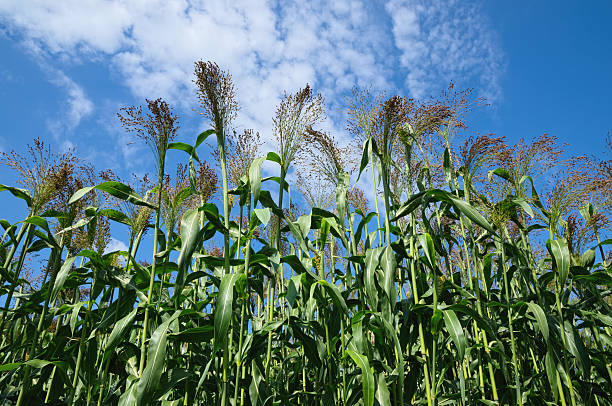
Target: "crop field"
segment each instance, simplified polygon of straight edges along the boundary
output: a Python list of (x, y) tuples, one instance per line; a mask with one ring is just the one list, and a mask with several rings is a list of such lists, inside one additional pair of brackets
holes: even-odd
[[(122, 178), (108, 170), (96, 169), (72, 152), (55, 153), (40, 138), (1, 155), (1, 162), (17, 172), (19, 184), (0, 186), (24, 212), (19, 221), (0, 220), (0, 405), (425, 405), (612, 405), (612, 262), (609, 218), (612, 213), (612, 139), (602, 140), (602, 156), (571, 156), (571, 150), (549, 134), (512, 143), (493, 135), (466, 135), (469, 123), (482, 101), (452, 85), (437, 98), (417, 100), (354, 89), (347, 101), (346, 128), (352, 139), (347, 143), (321, 129), (326, 114), (323, 97), (308, 86), (284, 95), (273, 118), (272, 142), (264, 143), (256, 131), (234, 129), (239, 110), (231, 75), (213, 62), (196, 61), (192, 85), (205, 131), (198, 135), (181, 132), (175, 110), (160, 98), (119, 110), (117, 119), (134, 140), (149, 146), (151, 175)], [(110, 229), (122, 231), (127, 250), (109, 251)]]

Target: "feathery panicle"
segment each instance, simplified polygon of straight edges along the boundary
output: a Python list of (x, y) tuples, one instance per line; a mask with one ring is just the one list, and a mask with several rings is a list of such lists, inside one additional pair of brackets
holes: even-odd
[(278, 150), (282, 165), (286, 172), (290, 164), (304, 144), (306, 129), (320, 122), (324, 119), (323, 105), (323, 97), (319, 94), (314, 95), (308, 83), (305, 88), (300, 90), (295, 94), (285, 94), (278, 107), (273, 122), (273, 131), (278, 143)]
[(244, 176), (248, 176), (249, 169), (254, 159), (258, 157), (262, 143), (259, 133), (255, 132), (251, 129), (247, 129), (240, 133), (234, 133), (234, 137), (227, 140), (228, 175), (231, 183), (235, 186), (240, 185), (240, 179)]
[(178, 116), (173, 113), (169, 105), (163, 99), (160, 98), (153, 100), (146, 99), (148, 113), (143, 113), (142, 106), (133, 106), (121, 108), (118, 116), (123, 126), (128, 132), (132, 132), (149, 146), (155, 154), (157, 166), (161, 163), (165, 157), (169, 143), (173, 141), (179, 128), (178, 123)]
[(0, 152), (0, 162), (10, 167), (19, 173), (18, 183), (28, 190), (32, 198), (32, 214), (37, 214), (47, 208), (50, 202), (58, 197), (58, 192), (65, 191), (70, 176), (81, 161), (74, 155), (72, 150), (59, 154), (52, 153), (51, 148), (38, 138), (35, 138), (32, 145), (27, 145), (27, 155), (22, 155), (13, 150), (9, 153)]
[(609, 215), (612, 215), (612, 137), (609, 132), (606, 139), (608, 159), (600, 159), (595, 157), (591, 159), (591, 163), (593, 170), (589, 177), (589, 193), (593, 199), (595, 204), (602, 209)]
[(235, 98), (235, 92), (233, 82), (230, 74), (221, 70), (217, 64), (213, 62), (199, 61), (195, 63), (195, 83), (197, 87), (197, 96), (203, 109), (202, 113), (216, 131), (218, 136), (224, 139), (228, 133), (231, 122), (235, 119), (238, 109), (238, 104)]
[(109, 244), (111, 239), (110, 222), (108, 218), (100, 216), (97, 220), (95, 238), (93, 242), (93, 247), (100, 255), (104, 253)]
[(462, 90), (456, 90), (454, 81), (450, 81), (449, 85), (442, 95), (439, 105), (444, 109), (448, 109), (448, 120), (447, 124), (454, 128), (466, 128), (465, 119), (468, 114), (477, 106), (481, 106), (485, 104), (485, 99), (481, 97), (473, 97), (473, 89), (470, 88)]
[(296, 184), (298, 189), (302, 194), (306, 202), (310, 208), (319, 208), (327, 210), (331, 207), (335, 200), (335, 193), (334, 184), (324, 177), (315, 173), (308, 173), (304, 174), (300, 171), (297, 171), (297, 175)]
[[(492, 137), (490, 133), (489, 135), (479, 135), (475, 137), (471, 136), (460, 146), (457, 156), (463, 177), (464, 184), (466, 189), (471, 189), (474, 185), (473, 181), (479, 177), (479, 173), (483, 167), (490, 167), (495, 160), (496, 155), (505, 148), (504, 137)], [(466, 190), (467, 196), (469, 196), (470, 190)]]
[(550, 216), (549, 222), (555, 225), (564, 217), (569, 213), (577, 210), (588, 202), (589, 161), (585, 157), (579, 156), (560, 162), (555, 172), (548, 174), (548, 181), (543, 193), (543, 203)]
[[(134, 235), (144, 232), (149, 225), (153, 211), (150, 207), (136, 205), (121, 199), (110, 197), (110, 203), (116, 207), (120, 207), (122, 211), (129, 219), (129, 225)], [(99, 176), (106, 181), (117, 181), (125, 184), (132, 188), (138, 194), (150, 203), (157, 204), (156, 199), (157, 194), (153, 192), (153, 184), (146, 172), (142, 177), (132, 173), (131, 181), (125, 181), (120, 178), (110, 170), (101, 171)]]
[[(213, 196), (218, 189), (218, 177), (215, 171), (207, 162), (203, 161), (199, 166), (196, 172), (196, 191), (200, 198), (200, 204), (207, 203)], [(196, 209), (199, 205), (191, 207)], [(195, 200), (190, 202), (195, 203)]]
[(506, 146), (500, 150), (496, 156), (500, 166), (508, 171), (512, 179), (518, 181), (524, 176), (530, 176), (536, 178), (542, 175), (552, 168), (560, 163), (560, 157), (564, 150), (565, 145), (559, 145), (557, 137), (546, 134), (542, 134), (529, 143), (522, 139), (513, 146)]
[(191, 189), (187, 165), (177, 164), (175, 177), (173, 183), (169, 175), (165, 174), (164, 179), (161, 206), (162, 214), (166, 228), (166, 231), (169, 237), (175, 232), (175, 228), (184, 211), (191, 207), (197, 205), (198, 198)]
[(369, 89), (360, 89), (356, 87), (352, 91), (352, 96), (347, 98), (348, 110), (347, 131), (352, 134), (359, 144), (358, 146), (360, 150), (362, 145), (370, 136), (373, 136), (377, 125), (375, 118), (379, 116), (379, 112), (384, 96), (381, 94), (373, 96)]
[(336, 140), (328, 134), (314, 130), (309, 125), (306, 129), (305, 139), (307, 142), (299, 154), (300, 160), (307, 165), (314, 176), (321, 176), (328, 182), (334, 185), (338, 184), (338, 175), (345, 172), (351, 172), (355, 166), (355, 160), (350, 158), (350, 150), (348, 147), (342, 148), (338, 146)]
[(363, 191), (359, 187), (355, 186), (347, 189), (347, 200), (350, 205), (357, 210), (360, 210), (362, 214), (367, 215), (368, 211), (369, 213), (368, 201)]

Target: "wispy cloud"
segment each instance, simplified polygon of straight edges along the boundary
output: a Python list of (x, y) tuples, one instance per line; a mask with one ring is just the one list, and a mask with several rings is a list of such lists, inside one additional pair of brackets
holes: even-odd
[(91, 115), (94, 110), (94, 104), (87, 96), (83, 88), (76, 83), (63, 72), (54, 68), (47, 67), (46, 69), (50, 77), (50, 81), (65, 91), (67, 97), (64, 105), (61, 110), (63, 114), (60, 118), (49, 119), (47, 123), (50, 131), (53, 134), (57, 141), (61, 141), (64, 149), (72, 148), (73, 146), (66, 136), (80, 124), (81, 120), (87, 116)]
[(105, 250), (105, 254), (110, 252), (119, 251), (127, 251), (128, 249), (127, 245), (123, 242), (113, 237), (112, 236)]
[(495, 32), (490, 28), (488, 19), (484, 17), (477, 2), (459, 0), (390, 0), (385, 7), (392, 19), (394, 43), (400, 52), (399, 62), (406, 72), (405, 85), (414, 97), (424, 97), (453, 79), (461, 84), (473, 83), (479, 93), (494, 104), (502, 94), (498, 79), (503, 71), (503, 54), (498, 45)]
[[(466, 76), (476, 77), (491, 95), (499, 93), (497, 82), (500, 58), (489, 30), (477, 6), (457, 1), (441, 1), (391, 0), (383, 7), (364, 1), (275, 2), (246, 0), (234, 1), (157, 1), (139, 2), (76, 0), (49, 3), (43, 0), (33, 0), (27, 8), (8, 2), (0, 4), (0, 15), (11, 31), (22, 34), (24, 43), (40, 52), (63, 58), (93, 58), (108, 57), (114, 69), (118, 70), (133, 93), (140, 97), (163, 96), (186, 106), (193, 106), (192, 63), (199, 58), (214, 60), (233, 73), (238, 84), (245, 120), (257, 124), (269, 121), (275, 102), (285, 89), (293, 90), (309, 82), (333, 101), (335, 95), (342, 94), (355, 85), (372, 85), (376, 88), (391, 89), (397, 77), (405, 77), (408, 90), (415, 95), (424, 96), (430, 88), (439, 89), (439, 82)], [(401, 70), (396, 69), (397, 49)]]
[[(60, 2), (33, 0), (25, 8), (14, 2), (0, 2), (0, 23), (5, 25), (8, 37), (19, 41), (31, 52), (49, 63), (94, 61), (106, 64), (114, 75), (118, 74), (125, 85), (137, 99), (164, 97), (185, 113), (197, 105), (192, 81), (194, 61), (201, 59), (215, 61), (234, 76), (241, 108), (239, 126), (259, 130), (264, 140), (269, 142), (275, 107), (285, 91), (294, 91), (308, 83), (325, 97), (330, 118), (323, 128), (346, 140), (343, 121), (344, 97), (354, 85), (421, 97), (439, 93), (453, 78), (461, 88), (468, 84), (493, 100), (500, 98), (499, 77), (502, 71), (503, 58), (491, 29), (476, 3), (453, 0), (391, 0), (383, 4), (365, 0), (311, 1), (307, 2), (254, 0), (220, 1), (183, 0), (179, 1), (151, 0), (144, 2), (128, 2), (117, 0), (68, 0)], [(69, 93), (71, 123), (91, 113), (91, 105), (86, 102), (85, 92), (67, 78), (58, 78), (57, 83)], [(123, 147), (117, 153), (126, 157), (134, 151), (132, 147)]]

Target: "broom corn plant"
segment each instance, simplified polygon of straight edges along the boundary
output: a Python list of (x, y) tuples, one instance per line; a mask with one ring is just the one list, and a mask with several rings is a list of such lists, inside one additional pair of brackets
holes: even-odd
[[(18, 172), (20, 186), (0, 185), (1, 190), (26, 203), (23, 221), (1, 220), (0, 263), (0, 404), (139, 405), (533, 405), (612, 405), (612, 283), (610, 249), (610, 157), (564, 158), (564, 146), (548, 134), (512, 145), (493, 135), (465, 136), (468, 114), (480, 101), (451, 87), (439, 97), (424, 100), (378, 96), (356, 89), (349, 105), (347, 130), (359, 147), (319, 128), (325, 116), (323, 98), (309, 86), (283, 97), (272, 120), (276, 151), (263, 154), (264, 144), (255, 130), (235, 131), (239, 111), (231, 76), (212, 62), (196, 62), (194, 86), (208, 130), (192, 138), (179, 132), (178, 117), (163, 99), (146, 100), (146, 106), (122, 108), (118, 115), (124, 127), (151, 148), (157, 177), (151, 182), (145, 174), (125, 182), (108, 170), (98, 175), (71, 152), (57, 156), (37, 138), (27, 154), (2, 153), (2, 162)], [(201, 160), (204, 140), (215, 134), (221, 188), (214, 164)], [(108, 251), (111, 229), (127, 227), (126, 250)], [(167, 174), (169, 151), (184, 158), (173, 177)], [(149, 257), (140, 246), (149, 233), (154, 243)], [(290, 184), (297, 178), (292, 198)]]

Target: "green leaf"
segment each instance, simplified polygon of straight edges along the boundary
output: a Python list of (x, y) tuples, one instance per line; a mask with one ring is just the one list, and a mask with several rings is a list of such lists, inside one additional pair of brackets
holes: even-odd
[(444, 151), (443, 162), (443, 170), (445, 177), (446, 184), (452, 187), (453, 189), (452, 182), (452, 168), (449, 149), (447, 146)]
[(324, 287), (327, 292), (330, 296), (336, 307), (342, 310), (345, 315), (348, 315), (349, 313), (347, 305), (338, 288), (334, 285), (325, 280), (320, 280), (316, 282)]
[(271, 210), (268, 208), (264, 208), (260, 209), (254, 209), (253, 212), (257, 217), (264, 227), (267, 226), (267, 225), (271, 218)]
[(198, 209), (189, 209), (183, 215), (181, 221), (181, 227), (180, 231), (181, 235), (181, 241), (182, 245), (178, 260), (178, 272), (176, 278), (176, 285), (174, 290), (174, 294), (178, 299), (183, 289), (187, 272), (192, 260), (193, 255), (200, 242), (200, 217)]
[(528, 310), (532, 312), (536, 319), (539, 331), (541, 332), (547, 343), (549, 339), (549, 328), (547, 319), (545, 314), (541, 307), (537, 304), (533, 302), (527, 302)]
[(70, 318), (70, 324), (71, 332), (74, 336), (74, 331), (76, 327), (77, 321), (78, 323), (78, 318), (80, 310), (85, 304), (86, 303), (81, 301), (81, 302), (76, 303), (73, 307)]
[(374, 402), (375, 393), (374, 380), (374, 376), (369, 364), (368, 358), (351, 350), (346, 350), (346, 352), (353, 360), (361, 370), (362, 372), (363, 402), (365, 406), (373, 406)]
[(465, 354), (465, 350), (467, 346), (466, 338), (462, 327), (454, 311), (446, 308), (443, 312), (445, 326), (451, 337), (454, 343), (457, 350), (457, 358), (459, 362), (463, 361)]
[(53, 286), (49, 304), (50, 303), (54, 303), (57, 298), (57, 296), (62, 288), (64, 283), (68, 277), (72, 268), (72, 266), (76, 258), (77, 257), (73, 256), (67, 258), (58, 273)]
[(25, 189), (18, 188), (4, 185), (0, 183), (0, 191), (8, 191), (16, 197), (21, 199), (25, 201), (27, 203), (28, 207), (31, 207), (32, 203), (32, 197), (31, 197), (29, 192)]
[(490, 182), (493, 174), (498, 176), (507, 181), (511, 182), (513, 180), (512, 179), (509, 173), (506, 169), (502, 168), (497, 168), (497, 169), (490, 171), (489, 170), (488, 177)]
[[(179, 384), (186, 380), (195, 375), (192, 371), (182, 368), (174, 368), (169, 370), (163, 374), (159, 388), (157, 388), (154, 398), (160, 400)], [(163, 403), (162, 401), (162, 405), (169, 404), (178, 404), (176, 403)], [(181, 403), (182, 403), (183, 399), (180, 399)], [(179, 403), (179, 400), (174, 401)]]
[(429, 233), (419, 234), (418, 237), (419, 243), (421, 246), (429, 263), (430, 268), (433, 269), (436, 267), (436, 254), (433, 239)]
[(347, 173), (343, 172), (338, 174), (337, 180), (336, 193), (336, 203), (340, 224), (344, 224), (346, 215), (347, 204), (346, 197), (350, 179), (350, 177)]
[(258, 203), (260, 193), (261, 185), (261, 166), (265, 159), (264, 157), (259, 157), (254, 159), (249, 168), (249, 172), (248, 172), (251, 191), (254, 200), (254, 204)]
[(138, 308), (134, 308), (134, 309), (115, 324), (106, 344), (104, 358), (108, 358), (132, 326), (138, 310)]
[(515, 203), (515, 204), (519, 206), (532, 218), (536, 217), (535, 216), (534, 212), (531, 206), (522, 198), (515, 198), (511, 200)]
[(549, 348), (547, 351), (545, 358), (545, 362), (546, 372), (549, 384), (551, 388), (551, 391), (553, 394), (556, 401), (558, 397), (558, 389), (556, 376), (557, 372), (557, 363), (554, 357), (553, 351)]
[(218, 295), (216, 299), (216, 306), (214, 312), (214, 346), (215, 350), (221, 349), (226, 345), (228, 338), (228, 333), (233, 307), (233, 292), (236, 282), (241, 278), (245, 278), (245, 274), (241, 273), (239, 274), (227, 274), (222, 277)]
[(132, 223), (131, 222), (130, 218), (123, 213), (117, 210), (111, 209), (103, 209), (98, 212), (98, 214), (106, 217), (112, 220), (126, 225), (130, 225)]
[(397, 296), (395, 285), (395, 278), (397, 267), (395, 255), (391, 246), (387, 245), (382, 252), (380, 262), (383, 272), (383, 288), (389, 304), (388, 308), (383, 310), (388, 321), (391, 321), (393, 317), (392, 314), (396, 302)]
[(378, 373), (377, 376), (377, 381), (376, 400), (379, 406), (384, 406), (391, 405), (390, 396), (387, 384), (385, 380), (384, 373)]
[(182, 150), (188, 154), (199, 162), (199, 159), (194, 148), (189, 144), (181, 142), (175, 142), (168, 144), (168, 149)]
[(1, 365), (0, 366), (0, 372), (12, 371), (13, 370), (21, 366), (24, 363), (17, 362), (19, 363), (9, 363)]
[(357, 180), (358, 182), (363, 171), (367, 166), (369, 162), (369, 158), (371, 155), (371, 142), (372, 138), (370, 136), (364, 143), (364, 145), (362, 149), (362, 156)]
[(194, 144), (194, 148), (196, 148), (204, 142), (210, 135), (215, 134), (215, 130), (213, 129), (209, 129), (199, 134), (196, 139), (196, 143)]
[(286, 222), (292, 234), (299, 246), (302, 251), (306, 253), (309, 252), (307, 236), (309, 232), (311, 223), (311, 214), (300, 216), (297, 221), (293, 222)]
[(570, 263), (570, 255), (566, 240), (562, 238), (561, 239), (547, 240), (547, 247), (553, 259), (555, 268), (555, 274), (558, 279), (559, 286), (564, 287), (569, 273)]
[(375, 276), (376, 270), (380, 263), (380, 258), (382, 251), (385, 247), (380, 247), (373, 249), (367, 249), (365, 255), (365, 265), (364, 281), (366, 294), (370, 302), (373, 309), (376, 309), (378, 306), (378, 295), (375, 283)]
[(70, 205), (79, 200), (86, 194), (95, 189), (105, 192), (119, 199), (127, 201), (136, 205), (145, 206), (153, 209), (157, 209), (155, 206), (141, 198), (137, 193), (128, 186), (119, 182), (113, 181), (107, 181), (95, 186), (83, 188), (74, 193), (69, 202)]
[(472, 221), (484, 229), (488, 231), (492, 234), (496, 234), (491, 224), (474, 208), (466, 202), (460, 199), (451, 196), (450, 199), (453, 205), (467, 217)]
[(265, 402), (269, 395), (268, 394), (269, 391), (265, 382), (263, 379), (262, 374), (257, 364), (254, 359), (252, 362), (252, 379), (251, 383), (249, 387), (249, 394), (251, 405), (256, 406), (265, 404)]
[(136, 397), (137, 405), (150, 405), (152, 402), (153, 395), (159, 384), (161, 376), (163, 372), (165, 363), (168, 329), (171, 322), (180, 315), (180, 311), (176, 311), (174, 315), (159, 325), (153, 333), (149, 341), (145, 368), (137, 384), (136, 393)]
[(591, 374), (591, 362), (588, 351), (585, 346), (581, 337), (571, 323), (567, 319), (564, 323), (564, 328), (567, 340), (567, 348), (570, 352), (577, 360), (581, 371), (582, 371), (583, 377), (589, 378)]
[(278, 163), (280, 165), (282, 165), (282, 162), (280, 156), (274, 152), (268, 152), (266, 156), (266, 160)]

